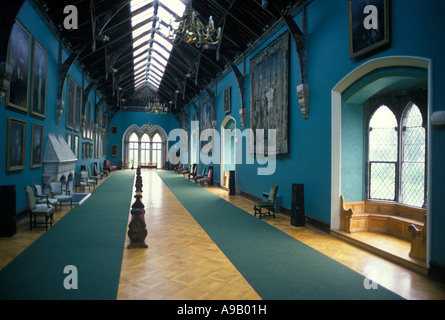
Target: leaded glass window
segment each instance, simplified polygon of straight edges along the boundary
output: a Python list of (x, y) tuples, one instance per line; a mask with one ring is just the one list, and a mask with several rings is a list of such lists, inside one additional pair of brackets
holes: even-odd
[(129, 164), (135, 166), (137, 166), (139, 162), (139, 140), (137, 135), (135, 134), (137, 133), (133, 133), (130, 137), (129, 142)]
[(158, 169), (159, 168), (162, 168), (162, 140), (159, 134), (157, 132), (156, 134), (153, 138), (152, 147), (152, 162), (157, 164)]
[(369, 174), (370, 178), (369, 189), (369, 198), (381, 200), (396, 200), (396, 176), (398, 152), (398, 144), (397, 121), (395, 115), (388, 107), (383, 105), (377, 109), (371, 118), (369, 126)]
[(150, 163), (150, 158), (149, 160), (150, 152), (150, 147), (151, 141), (148, 135), (146, 134), (144, 134), (141, 140), (141, 165), (146, 165)]
[(402, 114), (397, 118), (401, 120), (399, 127), (396, 115), (385, 105), (379, 106), (370, 119), (369, 124), (368, 147), (368, 159), (369, 163), (368, 172), (368, 199), (396, 201), (406, 204), (421, 207), (425, 205), (426, 197), (425, 175), (426, 171), (426, 133), (423, 123), (422, 113), (415, 103), (409, 103)]
[(410, 104), (407, 109), (402, 120), (402, 155), (401, 194), (400, 198), (401, 202), (411, 205), (418, 206), (423, 206), (425, 199), (424, 195), (425, 193), (425, 130), (423, 126), (423, 120), (422, 115), (419, 109), (415, 104)]

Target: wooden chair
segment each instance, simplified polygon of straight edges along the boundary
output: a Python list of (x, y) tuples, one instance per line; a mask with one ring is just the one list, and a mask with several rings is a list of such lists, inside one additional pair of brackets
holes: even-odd
[(209, 169), (209, 171), (207, 177), (199, 179), (198, 180), (201, 185), (205, 184), (206, 182), (209, 185), (212, 178), (213, 170), (214, 169)]
[(192, 178), (190, 177), (195, 177), (197, 175), (197, 171), (198, 165), (196, 165), (198, 164), (194, 165), (193, 171), (188, 174), (188, 179)]
[[(33, 227), (33, 217), (34, 219), (34, 227), (38, 226), (37, 225), (37, 216), (44, 217), (45, 219), (45, 229), (48, 230), (48, 221), (52, 227), (54, 220), (54, 216), (55, 208), (48, 203), (44, 204), (36, 204), (35, 197), (32, 188), (26, 185), (25, 190), (28, 202), (28, 207), (30, 211), (30, 231)], [(43, 224), (42, 222), (38, 224)]]
[(195, 175), (194, 178), (196, 184), (198, 180), (206, 177), (206, 168), (204, 167), (201, 175)]
[(179, 164), (181, 165), (177, 168), (176, 168), (175, 172), (180, 173), (185, 170), (185, 164)]
[(278, 186), (274, 185), (272, 185), (270, 190), (268, 199), (264, 201), (258, 201), (254, 203), (254, 207), (255, 217), (258, 213), (260, 215), (260, 219), (263, 217), (261, 216), (266, 214), (262, 212), (262, 209), (267, 209), (268, 211), (267, 215), (271, 215), (271, 210), (274, 218), (276, 218), (275, 213), (275, 205), (278, 188)]
[(183, 175), (184, 178), (186, 176), (184, 175), (191, 173), (189, 172), (193, 172), (194, 168), (194, 164), (191, 164), (188, 169), (186, 169), (180, 173), (184, 174)]

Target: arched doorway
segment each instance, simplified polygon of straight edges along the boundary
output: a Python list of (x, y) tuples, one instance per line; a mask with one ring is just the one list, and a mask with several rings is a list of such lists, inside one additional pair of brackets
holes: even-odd
[(236, 156), (235, 152), (236, 148), (235, 144), (236, 142), (235, 132), (236, 126), (236, 122), (233, 117), (227, 116), (224, 120), (221, 126), (221, 183), (221, 187), (228, 187), (229, 176), (229, 172), (233, 170), (234, 172), (236, 169)]
[[(354, 70), (340, 81), (333, 89), (331, 93), (332, 102), (331, 133), (332, 140), (331, 149), (331, 230), (340, 230), (340, 195), (348, 190), (342, 181), (348, 174), (348, 180), (355, 174), (357, 178), (350, 188), (360, 192), (354, 196), (369, 195), (369, 177), (369, 168), (364, 165), (368, 162), (368, 149), (366, 130), (373, 113), (385, 103), (379, 103), (380, 94), (395, 92), (403, 92), (407, 89), (423, 85), (425, 86), (424, 124), (426, 131), (426, 159), (431, 159), (428, 155), (431, 151), (431, 139), (427, 138), (430, 133), (431, 104), (432, 73), (430, 60), (422, 58), (401, 56), (370, 60)], [(400, 125), (411, 106), (418, 103), (406, 102), (400, 103), (400, 112), (396, 122)], [(426, 163), (425, 187), (429, 189), (429, 183), (431, 174), (431, 166)], [(374, 104), (373, 112), (366, 116), (365, 103), (371, 99)], [(350, 128), (354, 117), (361, 119), (363, 128)], [(395, 171), (402, 170), (403, 161), (402, 157), (397, 155)], [(394, 197), (398, 197), (397, 192), (401, 187), (396, 184)], [(362, 163), (362, 167), (352, 168), (353, 163)], [(427, 244), (428, 252), (431, 233), (429, 232)], [(346, 167), (351, 168), (350, 175), (344, 171)], [(428, 198), (426, 202), (427, 208), (432, 199)], [(352, 130), (356, 130), (357, 134), (351, 134)], [(402, 139), (399, 129), (398, 139)], [(399, 142), (397, 152), (401, 152)], [(392, 112), (398, 107), (391, 107)], [(353, 160), (362, 157), (359, 161)], [(432, 219), (427, 219), (429, 224)], [(430, 226), (426, 227), (431, 230)]]

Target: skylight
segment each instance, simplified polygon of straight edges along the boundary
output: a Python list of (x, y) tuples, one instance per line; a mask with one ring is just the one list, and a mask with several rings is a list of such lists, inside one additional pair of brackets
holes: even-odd
[(182, 0), (132, 0), (130, 3), (133, 43), (133, 56), (135, 89), (139, 88), (143, 86), (148, 86), (155, 91), (159, 88), (173, 45), (168, 39), (169, 30), (168, 25), (172, 24), (173, 28), (177, 28), (179, 18), (183, 16), (185, 5)]

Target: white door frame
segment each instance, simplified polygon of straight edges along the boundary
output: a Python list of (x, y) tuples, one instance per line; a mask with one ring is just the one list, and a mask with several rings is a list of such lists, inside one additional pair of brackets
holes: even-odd
[[(224, 161), (225, 149), (225, 140), (224, 129), (228, 122), (232, 120), (235, 124), (235, 129), (236, 127), (236, 121), (233, 117), (229, 116), (226, 116), (221, 125), (221, 147), (220, 176), (220, 185), (222, 186), (228, 187), (224, 185), (223, 186), (224, 181), (224, 167), (225, 159)], [(236, 158), (236, 148), (234, 145), (233, 152), (235, 152), (234, 157), (235, 160)], [(235, 137), (235, 142), (236, 140), (236, 135)], [(235, 167), (236, 169), (236, 164)]]
[[(371, 72), (377, 69), (396, 66), (405, 67), (416, 67), (426, 69), (428, 73), (428, 135), (427, 144), (428, 156), (427, 175), (429, 195), (427, 201), (427, 207), (431, 210), (431, 187), (432, 167), (431, 163), (432, 157), (431, 121), (432, 105), (432, 61), (426, 58), (406, 56), (391, 56), (374, 59), (366, 62), (351, 72), (335, 85), (331, 92), (331, 103), (332, 107), (331, 112), (331, 172), (331, 230), (339, 230), (340, 226), (341, 165), (341, 125), (342, 95), (352, 84)], [(427, 249), (427, 261), (429, 261), (429, 253), (431, 234), (432, 233), (428, 232)], [(431, 230), (430, 223), (432, 219), (427, 218), (427, 230)]]

